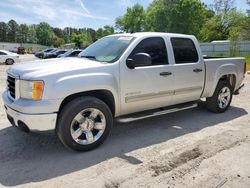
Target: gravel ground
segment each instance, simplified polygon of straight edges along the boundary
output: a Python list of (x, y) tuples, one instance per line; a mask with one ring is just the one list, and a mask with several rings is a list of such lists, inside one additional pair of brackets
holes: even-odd
[[(161, 116), (126, 124), (120, 124), (116, 123), (109, 139), (98, 149), (84, 153), (80, 153), (69, 150), (62, 146), (52, 131), (44, 132), (34, 132), (26, 134), (10, 126), (5, 116), (4, 108), (0, 108), (0, 186), (35, 187), (102, 187), (106, 188), (121, 187), (190, 187), (215, 187), (221, 184), (223, 188), (232, 187), (250, 188), (250, 119), (249, 115), (250, 109), (250, 76), (248, 75), (245, 81), (246, 85), (239, 96), (234, 96), (231, 108), (223, 114), (214, 114), (207, 111), (202, 105), (198, 108)], [(5, 72), (8, 66), (0, 65), (0, 93), (5, 89)], [(23, 56), (20, 61), (33, 59), (33, 56)], [(2, 99), (0, 105), (3, 106)]]

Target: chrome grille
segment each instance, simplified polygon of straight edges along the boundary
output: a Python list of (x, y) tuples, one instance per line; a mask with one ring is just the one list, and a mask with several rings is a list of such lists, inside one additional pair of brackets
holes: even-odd
[(15, 78), (11, 76), (8, 75), (7, 80), (7, 84), (8, 90), (10, 94), (10, 96), (14, 98), (15, 100)]

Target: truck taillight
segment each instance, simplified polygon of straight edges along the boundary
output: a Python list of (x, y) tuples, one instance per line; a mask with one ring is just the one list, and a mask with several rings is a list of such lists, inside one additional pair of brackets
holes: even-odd
[(244, 72), (243, 77), (245, 78), (247, 70), (246, 61), (244, 64)]

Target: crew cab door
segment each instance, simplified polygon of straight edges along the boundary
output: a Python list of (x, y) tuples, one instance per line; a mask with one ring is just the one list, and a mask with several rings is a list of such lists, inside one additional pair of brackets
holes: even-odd
[(193, 40), (197, 40), (196, 39), (172, 37), (170, 41), (172, 45), (173, 53), (172, 57), (174, 58), (171, 60), (175, 62), (174, 69), (174, 78), (175, 82), (174, 89), (175, 90), (173, 99), (175, 104), (192, 101), (200, 99), (203, 89), (204, 85), (205, 73), (205, 69), (203, 59), (201, 59), (201, 52), (196, 50), (199, 49), (198, 42), (196, 42), (196, 46)]
[[(161, 37), (150, 37), (137, 42), (120, 64), (120, 77), (121, 99), (121, 114), (133, 113), (134, 112), (147, 110), (172, 104), (172, 100), (174, 85), (173, 66), (170, 65), (168, 60), (167, 49), (165, 43), (165, 39)], [(146, 53), (150, 55), (152, 60), (152, 65), (136, 67), (133, 69), (128, 68), (126, 61), (129, 58), (133, 58), (136, 53)]]

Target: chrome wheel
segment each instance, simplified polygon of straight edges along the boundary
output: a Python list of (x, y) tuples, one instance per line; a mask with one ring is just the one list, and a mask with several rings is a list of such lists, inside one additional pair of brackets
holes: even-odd
[(229, 88), (227, 87), (223, 87), (219, 93), (218, 98), (218, 104), (221, 109), (226, 108), (228, 105), (230, 101), (231, 97), (231, 92)]
[(106, 120), (104, 114), (99, 110), (95, 108), (87, 108), (78, 113), (74, 118), (71, 123), (70, 129), (71, 135), (75, 142), (76, 142), (82, 145), (86, 145), (91, 144), (97, 141), (102, 135), (103, 134), (106, 127)]

